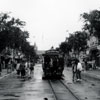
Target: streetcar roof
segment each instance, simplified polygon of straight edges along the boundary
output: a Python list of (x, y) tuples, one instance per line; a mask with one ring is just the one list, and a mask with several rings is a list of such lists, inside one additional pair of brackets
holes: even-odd
[(45, 56), (58, 56), (59, 54), (59, 52), (55, 50), (49, 50), (45, 51), (46, 52), (42, 55)]

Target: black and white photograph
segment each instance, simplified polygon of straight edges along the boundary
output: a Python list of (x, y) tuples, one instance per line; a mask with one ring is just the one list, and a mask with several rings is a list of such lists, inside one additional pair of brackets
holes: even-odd
[(0, 0), (0, 100), (100, 100), (100, 0)]

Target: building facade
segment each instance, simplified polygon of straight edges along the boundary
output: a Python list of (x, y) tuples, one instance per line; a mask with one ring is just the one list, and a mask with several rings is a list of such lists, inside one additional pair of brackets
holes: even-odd
[(100, 65), (100, 50), (99, 39), (96, 37), (92, 35), (93, 36), (90, 36), (89, 40), (87, 42), (88, 48), (86, 52), (87, 52), (87, 55), (89, 55), (89, 60), (91, 61), (95, 61), (96, 66), (99, 67)]

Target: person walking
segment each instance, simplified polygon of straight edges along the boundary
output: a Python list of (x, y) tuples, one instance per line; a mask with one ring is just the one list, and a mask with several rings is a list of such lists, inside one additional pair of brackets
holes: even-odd
[(21, 73), (20, 68), (20, 62), (17, 62), (16, 68), (17, 74), (18, 75), (20, 75), (20, 71)]
[(75, 61), (72, 61), (72, 73), (73, 73), (72, 77), (73, 83), (77, 78), (77, 65)]
[(32, 77), (30, 75), (30, 62), (28, 61), (26, 61), (25, 65), (26, 73), (26, 77), (28, 78)]
[(12, 63), (10, 59), (7, 66), (7, 73), (11, 73), (12, 69)]
[(20, 65), (21, 75), (22, 78), (24, 78), (26, 73), (25, 70), (25, 61), (23, 59)]
[(80, 61), (78, 61), (77, 68), (77, 79), (78, 81), (81, 80), (81, 72), (83, 68), (82, 69), (82, 65)]
[(30, 74), (32, 78), (32, 75), (34, 71), (34, 63), (33, 65), (31, 61), (30, 64)]

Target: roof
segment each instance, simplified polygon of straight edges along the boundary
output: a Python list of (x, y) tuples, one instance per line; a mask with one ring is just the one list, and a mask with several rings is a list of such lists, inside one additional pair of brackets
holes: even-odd
[(45, 55), (52, 56), (58, 56), (59, 54), (59, 52), (55, 50), (49, 50), (45, 51), (46, 52), (42, 55), (45, 56)]

